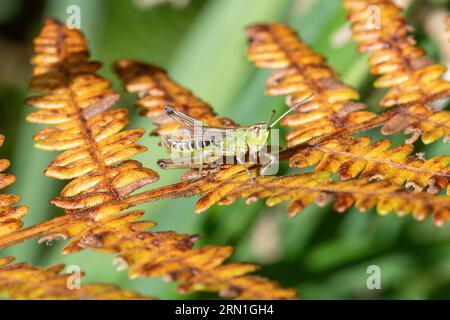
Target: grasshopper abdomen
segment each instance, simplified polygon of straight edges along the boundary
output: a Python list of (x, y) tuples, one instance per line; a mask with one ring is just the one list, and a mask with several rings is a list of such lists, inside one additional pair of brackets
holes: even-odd
[(177, 139), (176, 137), (168, 136), (164, 136), (162, 139), (162, 145), (165, 146), (168, 151), (172, 153), (175, 152), (185, 152), (200, 151), (209, 147), (220, 148), (222, 144), (212, 139), (207, 140), (197, 139)]

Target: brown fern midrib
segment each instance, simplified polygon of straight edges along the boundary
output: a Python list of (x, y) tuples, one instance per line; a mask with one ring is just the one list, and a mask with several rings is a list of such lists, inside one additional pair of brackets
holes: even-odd
[[(115, 200), (121, 200), (121, 197), (117, 191), (112, 184), (112, 180), (108, 177), (109, 169), (105, 163), (97, 144), (94, 140), (91, 130), (87, 127), (87, 122), (82, 115), (80, 107), (76, 100), (74, 92), (67, 86), (71, 104), (76, 113), (76, 119), (82, 131), (84, 141), (86, 142), (88, 149), (92, 162), (96, 165), (97, 169), (96, 171), (101, 175), (104, 181), (109, 193), (112, 194)], [(68, 82), (65, 83), (68, 85)]]
[(82, 132), (83, 138), (88, 149), (91, 160), (97, 167), (97, 171), (103, 178), (103, 180), (108, 191), (113, 196), (115, 200), (121, 200), (121, 197), (117, 191), (113, 186), (111, 180), (108, 176), (109, 171), (106, 165), (99, 149), (96, 143), (91, 131), (87, 125), (87, 123), (82, 114), (82, 110), (77, 101), (76, 95), (70, 87), (70, 79), (71, 75), (70, 71), (65, 64), (65, 59), (70, 55), (67, 51), (67, 45), (63, 42), (67, 38), (64, 26), (61, 26), (62, 30), (61, 35), (57, 40), (56, 49), (61, 62), (61, 70), (64, 76), (64, 87), (70, 99), (70, 104), (76, 115), (76, 119)]
[[(72, 219), (80, 218), (80, 214), (88, 214), (93, 210), (91, 209), (82, 213), (71, 215), (60, 216), (40, 224), (16, 231), (15, 233), (0, 237), (0, 249), (43, 234), (49, 230), (54, 229), (60, 226), (65, 225)], [(382, 195), (399, 196), (400, 194), (409, 198), (413, 198), (421, 194), (430, 195), (426, 193), (419, 193), (407, 192), (401, 189), (396, 192), (365, 192), (365, 190), (359, 189), (347, 191), (338, 190), (339, 182), (334, 182), (335, 188), (331, 187), (329, 183), (327, 186), (310, 187), (300, 186), (288, 187), (284, 187), (284, 189), (293, 191), (297, 190), (301, 190), (337, 193), (363, 193), (371, 195)], [(164, 191), (176, 188), (176, 186), (185, 187), (184, 181), (176, 184), (147, 191), (137, 194), (125, 197), (120, 201), (108, 203), (111, 205), (118, 203), (126, 203), (133, 206), (157, 200), (165, 196), (161, 195)], [(264, 183), (265, 187), (272, 189), (280, 189), (282, 186), (276, 185), (273, 183)], [(195, 186), (190, 186), (192, 194), (197, 194), (199, 190), (195, 190)], [(233, 183), (233, 179), (219, 181), (222, 183)], [(176, 191), (169, 197), (177, 197)], [(245, 185), (241, 187), (248, 189), (249, 187)], [(430, 199), (425, 198), (429, 205)], [(443, 200), (446, 196), (437, 198)], [(281, 177), (276, 180), (279, 181)], [(191, 196), (191, 194), (185, 196)]]
[[(163, 83), (165, 82), (161, 80), (157, 73), (153, 74), (152, 73), (151, 71), (148, 71), (149, 76), (155, 81), (157, 87), (164, 93), (164, 97), (169, 101), (169, 104), (172, 103), (176, 106), (180, 107), (181, 108), (183, 112), (185, 112), (189, 109), (189, 105), (186, 103), (180, 103), (179, 101)], [(147, 91), (145, 96), (149, 96), (151, 94)], [(173, 82), (176, 86), (181, 87), (180, 85), (174, 82)], [(173, 119), (171, 122), (175, 122)]]

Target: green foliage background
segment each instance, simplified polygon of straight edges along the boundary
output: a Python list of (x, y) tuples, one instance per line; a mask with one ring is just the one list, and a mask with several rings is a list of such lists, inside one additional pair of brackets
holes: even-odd
[[(341, 79), (358, 89), (372, 110), (379, 110), (377, 103), (383, 92), (371, 88), (373, 77), (368, 75), (367, 57), (356, 53), (354, 43), (348, 42), (341, 47), (332, 46), (331, 38), (344, 26), (346, 13), (340, 8), (341, 0), (193, 0), (182, 9), (167, 3), (143, 7), (143, 3), (152, 4), (158, 0), (38, 0), (34, 1), (0, 0), (0, 131), (7, 139), (0, 156), (12, 159), (12, 171), (19, 180), (8, 191), (20, 194), (23, 202), (32, 208), (25, 221), (28, 226), (62, 214), (48, 202), (60, 191), (62, 183), (46, 177), (41, 173), (55, 154), (33, 148), (32, 135), (40, 128), (25, 122), (24, 118), (30, 111), (23, 103), (30, 74), (27, 60), (31, 54), (31, 41), (46, 16), (67, 20), (66, 7), (75, 4), (81, 7), (81, 26), (89, 40), (93, 58), (105, 64), (101, 74), (114, 82), (115, 89), (123, 94), (120, 105), (130, 109), (131, 127), (142, 127), (151, 130), (149, 119), (138, 117), (133, 107), (134, 97), (125, 93), (111, 69), (112, 62), (119, 58), (137, 58), (163, 66), (179, 82), (210, 103), (220, 115), (232, 118), (241, 124), (250, 124), (264, 119), (274, 106), (280, 111), (285, 107), (282, 98), (264, 97), (264, 84), (269, 72), (255, 69), (245, 57), (246, 41), (244, 28), (252, 23), (282, 21), (290, 23), (311, 46), (329, 59), (329, 64), (341, 73)], [(345, 214), (334, 214), (329, 207), (321, 208), (311, 205), (295, 218), (289, 219), (285, 213), (285, 207), (267, 208), (261, 203), (248, 206), (241, 201), (229, 207), (216, 207), (201, 215), (192, 213), (196, 198), (164, 201), (141, 206), (147, 213), (146, 218), (158, 221), (157, 229), (201, 234), (203, 244), (230, 244), (236, 247), (235, 260), (256, 262), (263, 265), (262, 274), (279, 281), (284, 285), (298, 288), (303, 299), (421, 299), (450, 297), (450, 225), (440, 228), (435, 227), (431, 220), (416, 222), (409, 217), (399, 219), (393, 214), (381, 218), (372, 212), (362, 214), (352, 210)], [(112, 256), (87, 251), (70, 256), (61, 256), (59, 251), (64, 243), (54, 243), (50, 246), (39, 245), (33, 240), (1, 252), (1, 256), (14, 255), (18, 260), (44, 266), (62, 262), (71, 265), (78, 265), (87, 272), (86, 281), (114, 283), (147, 294), (169, 299), (210, 297), (206, 295), (179, 295), (174, 291), (175, 284), (156, 279), (129, 280), (126, 272), (117, 272), (111, 262)], [(415, 18), (416, 7), (424, 1), (414, 1), (408, 12), (408, 19), (417, 26), (419, 44), (427, 49), (433, 58), (439, 60), (437, 45), (426, 35)], [(148, 167), (157, 169), (156, 160), (164, 156), (157, 139), (146, 136), (140, 141), (151, 150), (137, 158)], [(367, 266), (379, 264), (382, 274), (382, 290), (367, 290)], [(428, 156), (448, 153), (448, 146), (439, 141), (430, 147), (417, 147)], [(160, 172), (162, 178), (158, 185), (174, 182), (179, 178), (180, 171)], [(435, 5), (445, 6), (448, 1), (434, 1)], [(394, 139), (399, 143), (404, 137), (400, 135)], [(372, 136), (381, 137), (375, 130)]]

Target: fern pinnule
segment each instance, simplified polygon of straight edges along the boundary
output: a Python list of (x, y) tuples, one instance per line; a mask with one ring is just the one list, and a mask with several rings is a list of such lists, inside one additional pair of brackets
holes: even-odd
[[(28, 213), (28, 206), (14, 206), (20, 201), (20, 197), (16, 195), (4, 194), (0, 194), (0, 236), (2, 236), (13, 233), (22, 227), (23, 223), (21, 219)], [(4, 159), (0, 159), (0, 191), (14, 183), (16, 180), (15, 176), (4, 172), (10, 165), (9, 160)], [(4, 136), (0, 134), (0, 148), (4, 142)]]
[(179, 123), (168, 117), (164, 109), (167, 104), (171, 105), (178, 110), (183, 112), (211, 126), (231, 126), (235, 124), (229, 119), (217, 117), (213, 110), (207, 103), (193, 95), (191, 91), (179, 85), (168, 76), (166, 71), (159, 67), (149, 64), (129, 59), (127, 60), (123, 59), (116, 62), (114, 68), (124, 84), (125, 89), (131, 93), (136, 93), (140, 96), (136, 103), (136, 107), (141, 110), (141, 114), (151, 118), (158, 127), (151, 132), (155, 135), (162, 135), (170, 133), (179, 126)]
[[(416, 42), (411, 34), (413, 29), (400, 14), (402, 10), (390, 0), (345, 0), (343, 5), (348, 11), (354, 40), (359, 43), (358, 50), (362, 52), (371, 52), (369, 63), (373, 74), (382, 75), (375, 81), (374, 86), (380, 88), (391, 88), (380, 102), (383, 107), (399, 106), (398, 114), (389, 128), (385, 128), (385, 132), (408, 130), (415, 133), (415, 139), (421, 134), (423, 143), (429, 144), (443, 137), (446, 140), (450, 139), (450, 113), (446, 111), (435, 111), (431, 102), (450, 96), (450, 82), (441, 78), (447, 68), (424, 56), (426, 51), (416, 46)], [(370, 9), (376, 8), (376, 12)]]
[(20, 263), (10, 264), (15, 259), (11, 257), (0, 258), (0, 297), (16, 300), (30, 299), (37, 300), (100, 300), (113, 299), (132, 300), (151, 299), (151, 297), (144, 297), (135, 292), (129, 290), (125, 290), (113, 285), (84, 283), (78, 288), (72, 288), (67, 285), (75, 285), (71, 274), (60, 274), (65, 266), (61, 264), (46, 268), (35, 267), (31, 266), (26, 263)]

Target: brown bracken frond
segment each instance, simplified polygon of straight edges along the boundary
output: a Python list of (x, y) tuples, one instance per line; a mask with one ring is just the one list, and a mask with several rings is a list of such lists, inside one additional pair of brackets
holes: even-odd
[[(279, 69), (268, 79), (266, 93), (270, 95), (287, 95), (286, 104), (291, 105), (310, 92), (316, 92), (316, 98), (298, 109), (296, 113), (287, 117), (282, 124), (295, 127), (287, 136), (289, 146), (294, 146), (302, 144), (314, 138), (328, 136), (332, 137), (336, 134), (351, 134), (382, 125), (382, 133), (388, 135), (403, 131), (414, 134), (407, 142), (412, 144), (422, 133), (422, 140), (426, 143), (431, 143), (443, 136), (447, 138), (449, 131), (450, 112), (442, 111), (432, 111), (423, 104), (414, 104), (400, 107), (379, 115), (370, 112), (364, 111), (365, 105), (352, 101), (359, 98), (357, 92), (338, 80), (336, 72), (324, 63), (325, 58), (317, 54), (299, 38), (295, 31), (286, 25), (278, 23), (259, 25), (248, 28), (247, 33), (250, 38), (248, 53), (250, 59), (259, 67), (274, 69)], [(442, 84), (448, 82), (440, 80)], [(439, 95), (444, 97), (444, 92)]]
[[(173, 231), (151, 232), (146, 231), (156, 224), (150, 221), (136, 221), (145, 213), (141, 211), (122, 212), (129, 206), (125, 204), (109, 205), (80, 212), (67, 214), (53, 219), (38, 225), (16, 232), (16, 238), (12, 237), (12, 241), (22, 241), (21, 235), (27, 236), (31, 232), (32, 236), (41, 235), (39, 243), (71, 239), (62, 252), (67, 255), (86, 249), (113, 254), (117, 254), (115, 261), (118, 265), (119, 271), (129, 267), (129, 274), (131, 278), (145, 277), (157, 277), (162, 276), (165, 280), (179, 281), (178, 290), (183, 293), (195, 291), (207, 291), (218, 292), (222, 297), (246, 299), (287, 299), (296, 297), (296, 290), (280, 288), (277, 283), (261, 277), (247, 274), (258, 269), (257, 265), (245, 263), (224, 263), (232, 254), (233, 248), (229, 246), (207, 246), (200, 248), (192, 248), (199, 236), (180, 234)], [(13, 243), (10, 238), (0, 238), (0, 248)]]
[[(28, 207), (24, 206), (14, 206), (20, 201), (20, 197), (16, 195), (4, 194), (0, 194), (0, 237), (14, 232), (22, 227), (23, 223), (21, 219), (28, 213)], [(14, 183), (16, 180), (15, 176), (4, 172), (10, 165), (9, 161), (5, 159), (0, 159), (0, 190), (4, 189)], [(4, 136), (0, 135), (0, 148), (4, 141)]]
[(111, 109), (120, 96), (110, 89), (110, 82), (95, 74), (101, 64), (90, 61), (86, 42), (82, 34), (77, 30), (68, 28), (55, 20), (47, 20), (39, 35), (35, 40), (35, 55), (32, 60), (35, 65), (33, 72), (34, 76), (30, 83), (30, 89), (41, 94), (27, 99), (25, 103), (40, 109), (26, 117), (29, 122), (53, 125), (38, 132), (35, 136), (36, 147), (47, 150), (66, 150), (54, 159), (45, 171), (47, 176), (59, 179), (75, 179), (63, 189), (59, 198), (54, 200), (54, 204), (67, 210), (78, 210), (94, 207), (112, 201), (119, 201), (125, 196), (140, 188), (157, 180), (159, 176), (154, 171), (143, 167), (139, 162), (127, 160), (136, 154), (146, 151), (145, 147), (135, 144), (145, 131), (138, 129), (121, 131), (128, 123), (126, 109)]
[(169, 133), (181, 125), (169, 117), (168, 117), (164, 109), (165, 105), (171, 105), (175, 108), (211, 126), (233, 126), (234, 124), (230, 119), (217, 117), (213, 110), (207, 103), (193, 95), (191, 91), (179, 85), (168, 76), (166, 71), (159, 67), (149, 64), (133, 60), (124, 60), (116, 61), (114, 68), (121, 78), (127, 91), (133, 93), (137, 93), (140, 97), (136, 103), (136, 107), (141, 110), (141, 114), (151, 118), (158, 127), (151, 133), (155, 135), (164, 135)]
[[(0, 297), (12, 299), (141, 299), (145, 298), (132, 291), (124, 290), (112, 285), (92, 284), (82, 284), (80, 289), (72, 290), (66, 287), (71, 274), (59, 274), (64, 269), (64, 265), (57, 265), (47, 269), (32, 267), (25, 263), (9, 264), (15, 259), (11, 257), (4, 257), (0, 259)], [(28, 207), (24, 206), (13, 206), (18, 202), (20, 198), (14, 195), (10, 195), (0, 194), (0, 237), (8, 235), (12, 235), (23, 226), (21, 218), (28, 213)], [(15, 182), (15, 177), (10, 174), (3, 173), (10, 165), (9, 161), (2, 159), (0, 162), (0, 190), (10, 185)], [(4, 137), (0, 135), (0, 147), (4, 141)]]
[(61, 264), (46, 268), (34, 267), (30, 266), (26, 263), (20, 263), (10, 264), (15, 259), (11, 257), (0, 258), (0, 297), (16, 300), (105, 300), (125, 300), (150, 299), (150, 297), (145, 297), (140, 295), (135, 292), (121, 289), (114, 285), (98, 284), (81, 284), (79, 288), (71, 288), (67, 285), (73, 284), (72, 274), (60, 274), (65, 266)]
[[(416, 105), (408, 108), (398, 108), (380, 115), (357, 110), (363, 109), (364, 105), (350, 101), (359, 97), (356, 91), (337, 80), (335, 72), (324, 63), (325, 58), (317, 54), (304, 44), (293, 30), (284, 24), (276, 24), (250, 26), (247, 32), (250, 37), (248, 52), (250, 59), (259, 67), (279, 69), (268, 79), (266, 93), (273, 95), (287, 95), (287, 104), (291, 104), (311, 91), (315, 92), (315, 99), (297, 109), (297, 113), (287, 116), (283, 124), (299, 126), (288, 134), (291, 148), (297, 147), (290, 160), (291, 167), (306, 167), (317, 164), (317, 171), (338, 171), (341, 179), (347, 180), (358, 176), (372, 178), (385, 178), (397, 184), (404, 184), (418, 190), (430, 185), (429, 191), (436, 192), (447, 185), (448, 177), (448, 157), (437, 157), (426, 161), (408, 156), (413, 152), (413, 146), (403, 145), (387, 152), (390, 145), (389, 141), (381, 141), (369, 146), (370, 138), (354, 139), (348, 136), (354, 133), (364, 131), (374, 126), (383, 125), (382, 132), (391, 134), (395, 132), (411, 119), (410, 114), (414, 112), (416, 120), (421, 113), (422, 139), (428, 141), (430, 137), (438, 137), (443, 133), (441, 126), (435, 127), (436, 122), (447, 122), (448, 112), (436, 112), (431, 115)], [(417, 136), (416, 131), (413, 137), (406, 142), (411, 143)], [(433, 164), (440, 172), (428, 167)], [(359, 121), (361, 115), (368, 120)]]
[(375, 82), (375, 87), (382, 88), (390, 88), (380, 103), (384, 107), (400, 106), (399, 114), (392, 121), (392, 125), (386, 128), (385, 133), (399, 132), (405, 130), (415, 133), (415, 140), (422, 134), (423, 143), (432, 143), (442, 137), (446, 140), (450, 139), (450, 113), (446, 111), (434, 111), (431, 103), (439, 99), (450, 97), (450, 82), (440, 78), (447, 71), (445, 66), (434, 62), (430, 59), (425, 57), (426, 52), (422, 49), (415, 46), (416, 42), (411, 35), (413, 29), (400, 14), (401, 10), (390, 0), (344, 0), (344, 6), (349, 12), (349, 19), (352, 29), (353, 39), (359, 43), (358, 50), (362, 52), (371, 52), (369, 63), (373, 74), (382, 75)]
[(127, 159), (146, 149), (134, 143), (144, 132), (140, 129), (121, 131), (127, 123), (124, 110), (111, 108), (119, 96), (109, 89), (110, 83), (95, 74), (100, 65), (89, 61), (85, 38), (79, 31), (70, 29), (55, 20), (47, 20), (35, 42), (37, 55), (33, 59), (36, 64), (31, 87), (44, 95), (27, 99), (28, 103), (41, 109), (28, 117), (30, 121), (55, 124), (51, 127), (41, 130), (35, 137), (38, 147), (51, 150), (66, 150), (54, 160), (46, 170), (48, 176), (63, 179), (76, 178), (64, 188), (60, 197), (53, 200), (54, 204), (66, 210), (64, 215), (0, 238), (0, 248), (22, 241), (31, 237), (43, 236), (39, 242), (60, 239), (71, 239), (62, 252), (68, 254), (87, 249), (116, 254), (121, 268), (128, 267), (131, 278), (162, 276), (166, 279), (179, 281), (179, 291), (186, 292), (202, 290), (217, 292), (222, 296), (250, 299), (279, 299), (294, 298), (297, 292), (292, 289), (282, 289), (274, 282), (247, 273), (257, 270), (257, 265), (240, 263), (223, 264), (233, 252), (232, 246), (208, 246), (196, 249), (192, 247), (198, 237), (171, 232), (147, 232), (155, 223), (148, 221), (136, 221), (145, 213), (141, 211), (123, 212), (129, 207), (163, 198), (193, 195), (195, 191), (184, 192), (178, 184), (131, 195), (137, 189), (155, 181), (158, 177), (154, 171), (142, 167), (139, 162)]
[(363, 111), (366, 107), (363, 103), (353, 102), (359, 98), (358, 92), (337, 79), (337, 74), (325, 62), (325, 58), (315, 52), (299, 39), (298, 35), (288, 26), (280, 23), (275, 23), (264, 25), (256, 25), (247, 29), (247, 33), (250, 39), (248, 50), (248, 55), (257, 67), (268, 68), (278, 70), (267, 80), (266, 95), (287, 95), (286, 102), (289, 106), (301, 100), (312, 92), (315, 94), (312, 100), (297, 108), (295, 113), (289, 115), (282, 121), (283, 125), (294, 127), (287, 135), (288, 146), (292, 147), (306, 142), (314, 138), (325, 135), (331, 135), (338, 131), (347, 127), (355, 126), (365, 123), (364, 129), (377, 124), (371, 122), (377, 117), (374, 113)]
[(354, 138), (349, 136), (337, 139), (331, 139), (318, 145), (306, 145), (290, 158), (290, 166), (300, 168), (315, 166), (316, 172), (329, 171), (338, 173), (341, 180), (349, 180), (357, 177), (371, 179), (383, 179), (397, 185), (403, 185), (416, 191), (422, 191), (426, 186), (428, 192), (435, 193), (445, 188), (450, 180), (450, 156), (438, 156), (425, 160), (422, 154), (412, 154), (415, 148), (410, 144), (404, 144), (391, 149), (392, 142), (388, 140), (381, 140), (371, 143), (370, 137)]
[(450, 196), (440, 196), (428, 193), (416, 192), (409, 192), (402, 187), (385, 180), (377, 181), (370, 181), (366, 179), (355, 179), (347, 181), (330, 181), (331, 173), (326, 171), (318, 173), (299, 174), (281, 177), (261, 177), (256, 184), (251, 182), (244, 171), (239, 175), (234, 175), (229, 179), (217, 184), (203, 195), (196, 207), (197, 212), (201, 212), (216, 203), (230, 204), (242, 196), (247, 199), (247, 204), (266, 197), (266, 205), (272, 206), (289, 200), (288, 215), (293, 216), (313, 201), (320, 205), (324, 205), (335, 198), (334, 209), (339, 212), (343, 212), (354, 206), (361, 211), (366, 211), (374, 207), (380, 215), (385, 215), (392, 211), (396, 212), (400, 217), (410, 213), (415, 219), (421, 220), (432, 214), (436, 225), (443, 225), (450, 217)]
[(145, 212), (139, 211), (120, 213), (124, 207), (118, 206), (110, 206), (97, 212), (104, 218), (96, 217), (89, 218), (80, 216), (72, 217), (69, 229), (65, 223), (59, 228), (54, 228), (39, 241), (47, 241), (60, 238), (74, 238), (63, 250), (63, 254), (71, 254), (84, 249), (91, 249), (103, 252), (118, 254), (115, 260), (120, 271), (128, 267), (130, 278), (147, 277), (157, 277), (161, 276), (168, 281), (179, 281), (178, 290), (182, 293), (196, 291), (209, 291), (218, 292), (222, 297), (246, 299), (285, 299), (295, 297), (296, 291), (292, 289), (282, 289), (276, 283), (260, 277), (246, 274), (258, 269), (258, 265), (243, 263), (224, 263), (232, 254), (233, 248), (229, 246), (207, 246), (196, 249), (192, 247), (198, 239), (198, 236), (177, 233), (172, 231), (152, 232), (145, 231), (155, 224), (147, 221), (137, 221)]

